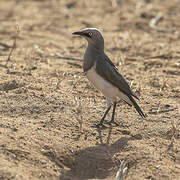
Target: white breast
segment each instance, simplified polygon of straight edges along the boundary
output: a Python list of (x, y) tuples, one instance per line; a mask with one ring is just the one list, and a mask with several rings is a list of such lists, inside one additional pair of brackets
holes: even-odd
[(123, 93), (116, 87), (106, 80), (101, 77), (101, 76), (96, 73), (98, 72), (96, 72), (94, 67), (93, 67), (89, 70), (88, 70), (86, 75), (89, 81), (91, 81), (94, 86), (101, 91), (104, 95), (105, 96), (108, 98), (109, 98), (113, 101), (115, 101), (117, 97), (118, 97), (124, 100), (130, 104), (131, 104), (131, 102), (127, 96)]

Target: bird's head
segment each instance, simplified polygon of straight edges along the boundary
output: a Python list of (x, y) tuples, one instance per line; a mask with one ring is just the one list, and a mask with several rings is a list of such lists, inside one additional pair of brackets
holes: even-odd
[(79, 35), (85, 38), (88, 42), (90, 44), (97, 48), (97, 49), (104, 50), (104, 40), (102, 35), (98, 29), (94, 28), (86, 28), (84, 29), (83, 29), (79, 31), (74, 32), (71, 34), (78, 35)]

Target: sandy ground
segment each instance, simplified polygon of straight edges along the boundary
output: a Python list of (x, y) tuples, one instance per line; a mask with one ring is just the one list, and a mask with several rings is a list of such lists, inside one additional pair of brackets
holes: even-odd
[[(139, 0), (97, 0), (58, 0), (0, 0), (0, 96), (0, 179), (31, 180), (39, 179), (44, 180), (58, 179), (63, 180), (85, 180), (89, 179), (96, 180), (103, 179), (114, 180), (122, 159), (124, 161), (125, 168), (124, 179), (129, 180), (180, 180), (180, 44), (180, 0)], [(95, 27), (101, 30), (105, 39), (105, 50), (109, 56), (140, 98), (139, 104), (148, 116), (146, 120), (141, 119), (134, 109), (121, 102), (117, 106), (116, 121), (120, 123), (120, 127), (109, 126), (108, 128), (96, 130), (90, 126), (99, 121), (105, 110), (106, 106), (105, 98), (88, 81), (82, 72), (82, 61), (68, 60), (63, 57), (70, 57), (82, 59), (85, 48), (87, 44), (82, 38), (72, 36), (72, 32), (86, 27)], [(14, 48), (9, 60), (8, 58), (16, 37), (16, 48)], [(17, 35), (17, 25), (20, 31)], [(110, 119), (110, 114), (106, 119)]]

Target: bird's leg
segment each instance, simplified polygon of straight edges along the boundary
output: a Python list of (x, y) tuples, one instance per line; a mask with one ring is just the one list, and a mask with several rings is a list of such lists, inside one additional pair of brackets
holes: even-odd
[(110, 121), (106, 122), (108, 124), (112, 124), (113, 122), (116, 126), (120, 126), (119, 125), (118, 123), (114, 121), (115, 111), (117, 103), (116, 100), (113, 105), (113, 108), (112, 117)]
[(101, 127), (99, 126), (105, 127), (105, 125), (103, 123), (104, 120), (109, 111), (110, 111), (111, 107), (110, 105), (105, 112), (99, 123), (96, 124), (95, 127)]

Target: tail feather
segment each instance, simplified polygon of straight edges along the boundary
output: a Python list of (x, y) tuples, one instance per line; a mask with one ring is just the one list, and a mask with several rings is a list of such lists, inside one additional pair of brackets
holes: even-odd
[(146, 118), (146, 116), (136, 102), (130, 94), (129, 96), (128, 96), (133, 105), (141, 117)]

